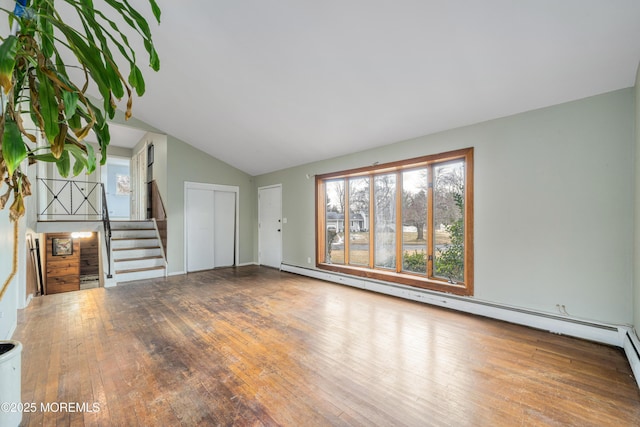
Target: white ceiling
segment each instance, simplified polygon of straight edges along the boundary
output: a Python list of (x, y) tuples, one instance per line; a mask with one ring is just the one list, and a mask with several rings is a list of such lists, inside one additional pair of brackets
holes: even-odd
[[(110, 140), (110, 145), (132, 149), (141, 141), (146, 132), (147, 131), (132, 127), (111, 123), (109, 124)], [(98, 141), (94, 132), (92, 130), (87, 137), (85, 141), (96, 143), (96, 145)]]
[[(151, 25), (162, 63), (159, 74), (146, 69), (147, 94), (134, 102), (134, 116), (252, 175), (256, 175), (466, 125), (632, 86), (640, 57), (640, 1), (636, 0), (283, 0), (193, 0), (189, 1), (157, 0), (163, 11), (161, 26)], [(141, 10), (148, 10), (147, 0), (134, 0)]]

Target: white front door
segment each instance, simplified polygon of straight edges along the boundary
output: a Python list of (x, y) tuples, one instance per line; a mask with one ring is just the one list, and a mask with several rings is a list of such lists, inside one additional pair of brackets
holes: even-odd
[(280, 269), (282, 258), (282, 189), (280, 185), (275, 186), (258, 188), (259, 230), (259, 264)]

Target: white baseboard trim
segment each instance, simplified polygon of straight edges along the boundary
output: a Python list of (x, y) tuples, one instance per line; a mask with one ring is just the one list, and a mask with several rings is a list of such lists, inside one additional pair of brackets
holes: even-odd
[(23, 307), (20, 308), (23, 309), (27, 308), (30, 304), (34, 297), (34, 295), (33, 294), (29, 294), (26, 299)]
[(175, 272), (167, 273), (168, 278), (170, 276), (186, 275), (185, 274), (187, 273), (184, 271), (177, 271), (179, 272)]
[(632, 369), (634, 376), (639, 387), (640, 387), (640, 340), (636, 332), (633, 328), (626, 328), (626, 333), (624, 337), (624, 341), (623, 348)]
[[(485, 301), (406, 286), (331, 272), (283, 264), (280, 270), (327, 281), (372, 291), (469, 313), (544, 330), (554, 333), (580, 338), (624, 348), (627, 332), (627, 327), (596, 322), (504, 305)], [(640, 343), (636, 343), (636, 347), (640, 352)], [(635, 378), (640, 377), (639, 371)]]
[(236, 267), (250, 266), (253, 265), (260, 265), (256, 262), (248, 262), (244, 263), (240, 263), (236, 264)]

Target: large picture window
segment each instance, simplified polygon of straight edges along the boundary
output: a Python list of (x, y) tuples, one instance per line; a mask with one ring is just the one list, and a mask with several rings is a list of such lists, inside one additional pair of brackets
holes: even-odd
[(317, 267), (323, 269), (463, 295), (473, 295), (473, 148), (323, 175), (316, 177), (317, 199)]

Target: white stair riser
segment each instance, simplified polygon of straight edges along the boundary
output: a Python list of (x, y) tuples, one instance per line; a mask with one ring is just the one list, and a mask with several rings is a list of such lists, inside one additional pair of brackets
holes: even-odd
[(125, 237), (129, 238), (148, 237), (156, 237), (156, 229), (135, 230), (131, 230), (112, 230), (112, 239), (124, 238)]
[(118, 261), (114, 262), (114, 266), (116, 271), (135, 269), (151, 267), (160, 266), (165, 266), (164, 258), (151, 258), (149, 259), (142, 259), (122, 261)]
[(131, 249), (120, 251), (114, 251), (112, 256), (114, 260), (117, 259), (138, 258), (150, 256), (162, 255), (162, 248), (155, 248), (153, 249)]
[(117, 240), (112, 240), (112, 249), (129, 248), (150, 247), (155, 246), (159, 246), (159, 242), (157, 238), (152, 239), (139, 239)]
[(160, 269), (156, 270), (144, 271), (135, 272), (120, 274), (116, 275), (116, 279), (117, 283), (127, 282), (129, 281), (140, 280), (165, 277), (165, 269)]
[[(166, 263), (164, 259), (159, 237), (152, 221), (111, 222), (112, 232), (112, 253), (114, 270), (122, 273), (115, 273), (115, 282), (120, 283), (162, 277), (166, 277)], [(162, 267), (157, 269), (138, 271), (126, 271), (156, 267)], [(160, 258), (140, 259), (151, 256)]]

